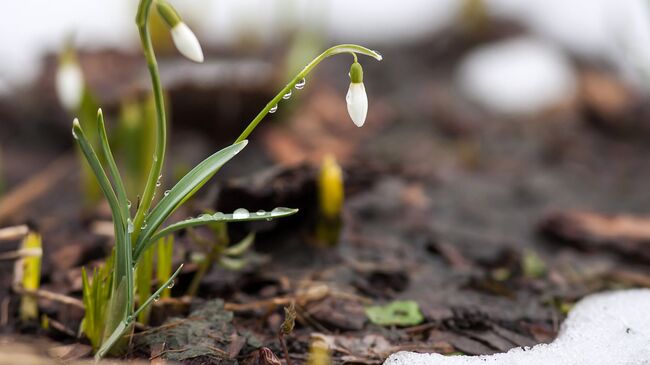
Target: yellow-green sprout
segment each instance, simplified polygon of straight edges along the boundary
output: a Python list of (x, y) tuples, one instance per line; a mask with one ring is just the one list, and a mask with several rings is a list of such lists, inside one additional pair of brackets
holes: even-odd
[(24, 238), (21, 244), (21, 252), (23, 256), (17, 263), (19, 269), (22, 273), (21, 286), (28, 294), (22, 297), (19, 311), (21, 320), (25, 321), (38, 319), (38, 303), (36, 297), (30, 294), (38, 290), (40, 286), (42, 247), (42, 242), (41, 235), (35, 232), (29, 232)]

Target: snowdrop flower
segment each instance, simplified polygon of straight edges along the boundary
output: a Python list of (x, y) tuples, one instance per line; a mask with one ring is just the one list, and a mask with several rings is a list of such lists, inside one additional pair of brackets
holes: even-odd
[(346, 97), (347, 106), (348, 112), (352, 120), (358, 127), (362, 127), (366, 119), (368, 107), (368, 101), (367, 96), (363, 82), (363, 70), (361, 66), (358, 62), (354, 62), (350, 69), (350, 76), (351, 82)]
[(77, 109), (80, 105), (84, 90), (84, 80), (82, 71), (79, 65), (76, 61), (73, 55), (64, 55), (61, 60), (55, 77), (55, 84), (57, 95), (61, 104), (68, 110), (73, 111)]
[(202, 63), (204, 59), (202, 48), (196, 36), (191, 30), (181, 19), (177, 12), (170, 4), (165, 1), (157, 1), (157, 10), (167, 25), (169, 26), (173, 41), (176, 47), (181, 54), (187, 58), (198, 63)]

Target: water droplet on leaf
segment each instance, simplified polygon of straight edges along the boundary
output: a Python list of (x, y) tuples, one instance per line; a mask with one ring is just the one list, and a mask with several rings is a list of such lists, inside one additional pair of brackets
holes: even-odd
[(271, 114), (276, 112), (278, 108), (278, 107), (279, 106), (275, 105), (269, 110), (269, 114), (270, 112)]
[(290, 90), (285, 94), (284, 94), (282, 98), (285, 100), (288, 100), (292, 95), (292, 91)]
[(246, 219), (250, 217), (250, 214), (248, 210), (244, 208), (237, 208), (233, 213), (233, 218), (236, 219)]
[(255, 213), (259, 216), (260, 216), (264, 215), (266, 212), (264, 210), (259, 210)]
[(303, 79), (299, 81), (299, 82), (295, 84), (295, 88), (298, 90), (300, 90), (304, 88), (306, 84), (306, 80), (304, 77)]
[(164, 192), (164, 196), (168, 196), (170, 194), (170, 190), (167, 190)]

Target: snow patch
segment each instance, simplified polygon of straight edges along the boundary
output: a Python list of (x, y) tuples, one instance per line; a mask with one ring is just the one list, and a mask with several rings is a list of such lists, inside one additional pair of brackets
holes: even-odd
[(556, 339), (550, 344), (540, 344), (530, 348), (515, 348), (505, 353), (477, 356), (445, 356), (438, 354), (422, 354), (410, 352), (399, 352), (390, 356), (383, 365), (473, 365), (477, 364), (510, 365), (580, 365), (584, 364), (595, 365), (650, 365), (650, 289), (636, 289), (631, 290), (609, 292), (591, 295), (583, 299), (571, 310)]
[(563, 101), (574, 93), (576, 86), (575, 76), (571, 65), (566, 56), (554, 47), (534, 38), (524, 37), (502, 41), (484, 46), (470, 53), (461, 63), (457, 72), (457, 81), (462, 92), (474, 101), (489, 109), (505, 114), (526, 114), (538, 112)]

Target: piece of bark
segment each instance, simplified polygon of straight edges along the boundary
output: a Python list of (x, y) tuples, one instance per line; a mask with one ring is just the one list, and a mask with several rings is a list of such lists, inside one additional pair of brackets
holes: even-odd
[(568, 211), (549, 215), (540, 223), (540, 232), (546, 237), (573, 245), (583, 249), (592, 250), (599, 249), (613, 251), (623, 255), (644, 261), (650, 261), (650, 216), (618, 215), (605, 215), (593, 212), (579, 211)]

